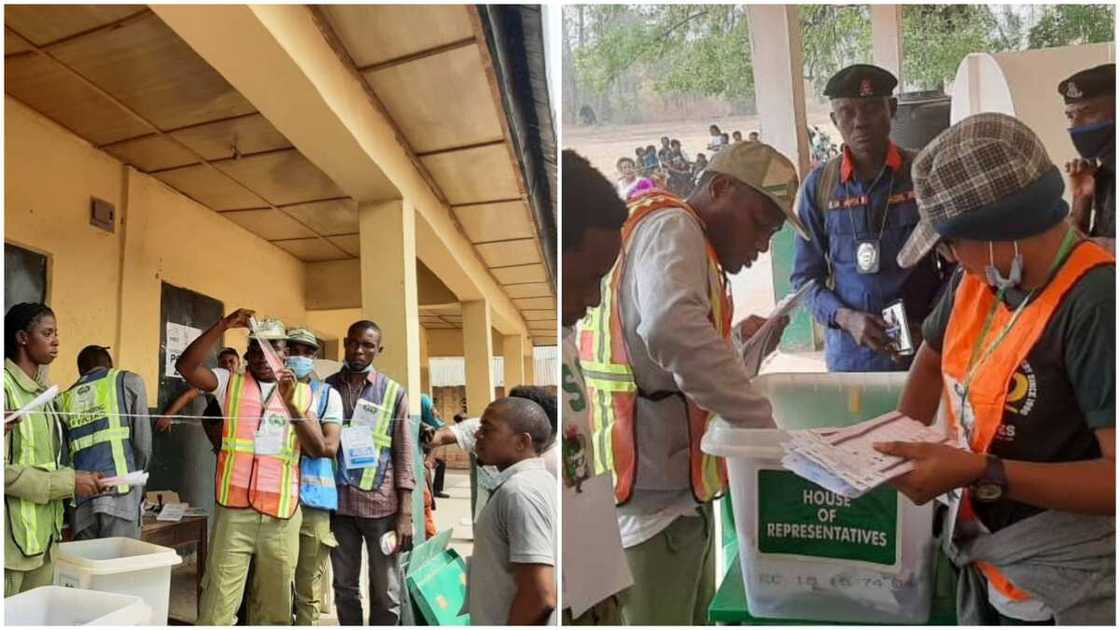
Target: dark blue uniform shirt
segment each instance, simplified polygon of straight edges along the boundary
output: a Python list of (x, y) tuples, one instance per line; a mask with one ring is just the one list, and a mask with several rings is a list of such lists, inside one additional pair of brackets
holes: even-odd
[[(811, 240), (796, 239), (796, 255), (791, 282), (795, 288), (814, 278), (818, 286), (807, 296), (814, 318), (826, 327), (826, 361), (829, 371), (868, 372), (907, 370), (910, 360), (897, 364), (887, 356), (858, 345), (851, 335), (836, 325), (836, 311), (842, 307), (877, 315), (895, 301), (902, 298), (912, 328), (918, 327), (932, 309), (942, 285), (942, 279), (933, 253), (912, 269), (901, 269), (895, 259), (919, 221), (909, 170), (912, 158), (891, 142), (883, 174), (873, 182), (861, 182), (855, 174), (853, 161), (846, 146), (840, 161), (840, 169), (826, 208), (817, 208), (818, 184), (828, 164), (818, 167), (805, 179), (797, 213), (811, 235)], [(879, 272), (872, 274), (859, 274), (856, 263), (856, 252), (860, 240), (879, 240)]]

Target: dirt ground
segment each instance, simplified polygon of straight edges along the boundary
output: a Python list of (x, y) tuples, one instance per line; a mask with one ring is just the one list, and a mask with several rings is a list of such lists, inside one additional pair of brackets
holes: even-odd
[[(619, 176), (614, 166), (617, 159), (624, 156), (633, 157), (636, 146), (659, 145), (661, 136), (680, 139), (685, 156), (692, 161), (698, 151), (708, 154), (706, 147), (709, 140), (708, 127), (714, 123), (729, 135), (738, 129), (746, 139), (750, 131), (759, 129), (758, 116), (744, 116), (691, 121), (663, 122), (618, 126), (577, 127), (565, 124), (562, 134), (563, 147), (574, 150), (584, 156), (612, 182)], [(753, 313), (763, 316), (775, 305), (770, 255), (762, 254), (752, 267), (731, 277), (735, 307), (734, 319), (738, 321)], [(820, 107), (806, 112), (809, 126), (816, 125), (832, 137), (838, 145), (841, 137), (832, 125), (826, 108)], [(761, 140), (766, 140), (764, 132)]]

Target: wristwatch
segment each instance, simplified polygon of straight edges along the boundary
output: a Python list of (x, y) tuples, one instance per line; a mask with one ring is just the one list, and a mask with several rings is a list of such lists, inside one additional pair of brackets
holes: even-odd
[(1007, 494), (1008, 483), (1004, 466), (1002, 460), (996, 456), (988, 454), (985, 468), (983, 473), (971, 486), (973, 497), (980, 502), (994, 502), (1003, 498)]

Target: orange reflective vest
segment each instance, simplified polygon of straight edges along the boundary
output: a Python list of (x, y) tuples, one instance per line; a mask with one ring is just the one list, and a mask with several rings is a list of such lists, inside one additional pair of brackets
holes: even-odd
[[(218, 455), (216, 478), (216, 502), (223, 506), (233, 508), (252, 508), (266, 515), (281, 518), (291, 518), (299, 506), (300, 486), (300, 450), (295, 429), (288, 421), (290, 416), (277, 389), (264, 407), (261, 397), (261, 388), (250, 373), (231, 375), (225, 398), (226, 417), (223, 426), (221, 448)], [(277, 454), (257, 454), (256, 439), (261, 423), (267, 417), (283, 422), (281, 446)], [(296, 405), (305, 415), (311, 404), (311, 390), (305, 383), (297, 383), (294, 397)]]
[[(638, 225), (656, 213), (672, 209), (683, 210), (704, 225), (698, 214), (684, 200), (658, 190), (632, 199), (629, 208), (630, 215), (622, 229), (622, 246), (618, 260), (611, 273), (604, 281), (601, 305), (590, 311), (580, 325), (580, 361), (590, 401), (590, 419), (596, 475), (610, 470), (614, 476), (616, 502), (621, 505), (631, 498), (635, 482), (637, 458), (635, 412), (639, 391), (632, 371), (629, 352), (626, 346), (619, 293), (631, 239)], [(719, 497), (727, 487), (726, 469), (723, 459), (701, 452), (700, 442), (712, 414), (684, 396), (687, 404), (690, 460), (690, 484), (696, 501), (707, 502)], [(708, 317), (722, 337), (730, 343), (732, 305), (729, 285), (711, 243), (705, 237), (708, 268), (708, 289), (712, 310)]]
[[(977, 372), (967, 390), (967, 402), (972, 414), (963, 413), (961, 396), (975, 346), (980, 343), (985, 321), (997, 298), (994, 292), (979, 278), (966, 274), (962, 279), (955, 295), (954, 307), (946, 330), (942, 353), (943, 393), (951, 426), (957, 434), (966, 437), (973, 453), (987, 453), (1004, 417), (1006, 400), (1015, 372), (1038, 341), (1066, 295), (1086, 273), (1099, 266), (1115, 263), (1114, 257), (1092, 242), (1086, 241), (1077, 245), (1051, 281), (1024, 309), (1018, 320)], [(977, 561), (977, 566), (995, 588), (1012, 600), (1021, 601), (1031, 598), (1029, 594), (1017, 588), (991, 564)], [(1012, 320), (1013, 312), (1001, 303), (996, 308), (985, 345), (989, 344)], [(958, 523), (977, 520), (967, 487), (962, 494)]]

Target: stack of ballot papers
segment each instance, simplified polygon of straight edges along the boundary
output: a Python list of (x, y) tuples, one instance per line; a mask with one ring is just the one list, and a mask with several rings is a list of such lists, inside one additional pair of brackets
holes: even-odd
[(927, 426), (896, 411), (848, 427), (789, 431), (789, 440), (782, 445), (785, 451), (782, 466), (800, 476), (844, 497), (857, 498), (886, 482), (913, 469), (912, 462), (899, 457), (882, 454), (872, 447), (874, 443), (891, 441), (912, 442), (952, 443), (942, 430)]
[(783, 331), (778, 324), (779, 320), (783, 317), (789, 316), (816, 284), (816, 280), (810, 280), (794, 292), (789, 294), (779, 301), (769, 314), (766, 322), (756, 333), (746, 340), (741, 339), (737, 327), (733, 339), (750, 377), (757, 376), (761, 369), (762, 364), (767, 355), (766, 350), (771, 347)]

